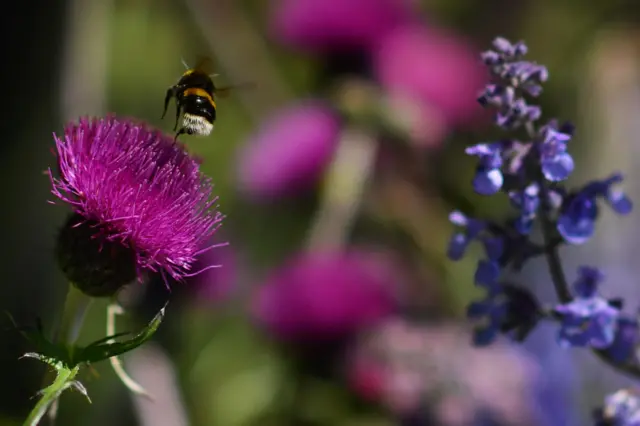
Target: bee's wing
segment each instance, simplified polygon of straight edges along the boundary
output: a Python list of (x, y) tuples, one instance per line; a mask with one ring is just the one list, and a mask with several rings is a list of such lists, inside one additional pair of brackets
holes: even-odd
[(193, 68), (204, 73), (209, 74), (212, 72), (213, 66), (213, 61), (211, 57), (210, 56), (202, 55), (197, 55), (195, 64)]
[(246, 82), (227, 86), (224, 87), (216, 88), (215, 93), (218, 96), (222, 98), (228, 97), (232, 91), (240, 89), (254, 89), (256, 86), (256, 84), (252, 82)]

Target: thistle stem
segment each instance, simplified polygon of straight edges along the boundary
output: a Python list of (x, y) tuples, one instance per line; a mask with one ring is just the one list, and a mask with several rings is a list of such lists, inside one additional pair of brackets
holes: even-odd
[(61, 321), (54, 337), (54, 342), (69, 345), (73, 345), (79, 336), (84, 319), (92, 300), (70, 283), (64, 305)]
[(25, 421), (23, 426), (37, 426), (42, 418), (49, 409), (58, 399), (64, 390), (70, 386), (78, 372), (80, 367), (76, 365), (73, 369), (63, 368), (58, 369), (56, 378), (53, 383), (41, 391), (42, 396), (41, 397)]
[(365, 131), (357, 128), (349, 128), (344, 130), (335, 156), (327, 174), (322, 195), (321, 207), (319, 208), (307, 239), (307, 249), (330, 248), (339, 248), (343, 247), (351, 231), (362, 203), (375, 163), (376, 156), (378, 152), (378, 145), (374, 138)]
[[(69, 355), (73, 356), (73, 345), (77, 340), (86, 314), (91, 303), (92, 299), (87, 296), (76, 288), (72, 283), (69, 283), (60, 323), (53, 337), (53, 342), (57, 344), (62, 344), (68, 347)], [(55, 424), (55, 420), (57, 416), (57, 397), (46, 403), (45, 409), (49, 410), (49, 419), (50, 425)], [(42, 387), (51, 380), (51, 372), (44, 375)], [(57, 381), (61, 374), (59, 369), (58, 375), (54, 383)], [(39, 406), (40, 402), (36, 405), (36, 409)]]

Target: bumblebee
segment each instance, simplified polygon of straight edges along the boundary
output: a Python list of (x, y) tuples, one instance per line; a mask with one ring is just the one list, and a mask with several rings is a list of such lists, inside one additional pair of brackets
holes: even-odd
[[(186, 70), (176, 84), (168, 88), (164, 102), (164, 109), (161, 119), (165, 117), (171, 98), (176, 98), (176, 119), (173, 131), (177, 131), (175, 139), (184, 134), (202, 136), (207, 136), (212, 132), (216, 118), (216, 95), (226, 96), (232, 88), (237, 88), (248, 84), (216, 88), (212, 78), (218, 75), (208, 73), (211, 60), (207, 57), (203, 57), (198, 60), (196, 67), (191, 68), (182, 60)], [(177, 130), (181, 114), (182, 112), (182, 126)]]
[(175, 135), (176, 140), (182, 134), (208, 136), (213, 130), (216, 117), (216, 109), (215, 96), (216, 88), (212, 79), (213, 75), (207, 73), (205, 67), (209, 62), (209, 58), (202, 58), (195, 67), (191, 68), (184, 63), (186, 70), (176, 84), (168, 88), (164, 102), (164, 109), (161, 119), (165, 117), (171, 99), (175, 97), (176, 101), (176, 119), (173, 131), (177, 131), (181, 113), (182, 115), (182, 125)]

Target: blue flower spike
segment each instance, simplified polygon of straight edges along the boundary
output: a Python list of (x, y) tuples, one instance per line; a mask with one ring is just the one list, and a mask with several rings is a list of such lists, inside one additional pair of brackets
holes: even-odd
[[(513, 43), (502, 37), (496, 37), (491, 49), (482, 53), (481, 58), (492, 78), (476, 99), (482, 106), (494, 111), (493, 123), (503, 130), (518, 130), (519, 134), (506, 135), (501, 140), (475, 145), (466, 149), (466, 154), (479, 158), (472, 184), (475, 193), (488, 196), (504, 191), (517, 213), (507, 217), (503, 223), (477, 221), (473, 222), (458, 212), (452, 213), (451, 221), (464, 230), (456, 232), (449, 245), (448, 255), (455, 260), (460, 260), (471, 241), (477, 240), (483, 244), (486, 256), (478, 261), (474, 276), (475, 285), (485, 290), (484, 298), (468, 304), (466, 315), (474, 324), (473, 343), (477, 346), (487, 346), (503, 334), (516, 341), (523, 341), (542, 319), (560, 322), (556, 340), (562, 347), (582, 347), (591, 349), (608, 364), (640, 379), (640, 309), (637, 316), (622, 313), (624, 299), (605, 299), (599, 292), (599, 286), (606, 278), (600, 269), (586, 266), (578, 267), (577, 276), (569, 290), (558, 251), (561, 242), (576, 246), (584, 243), (594, 236), (603, 201), (618, 215), (629, 215), (633, 209), (633, 201), (617, 186), (624, 179), (618, 172), (602, 180), (595, 180), (577, 189), (568, 188), (565, 182), (571, 177), (576, 165), (567, 147), (574, 136), (574, 125), (553, 119), (541, 121), (542, 110), (535, 102), (549, 76), (547, 68), (524, 58), (528, 50), (523, 41)], [(503, 275), (519, 272), (529, 259), (544, 255), (547, 259), (551, 278), (561, 303), (549, 309), (524, 285), (508, 282)], [(640, 426), (640, 390), (621, 390), (607, 397), (604, 407), (594, 416), (595, 426)], [(535, 241), (531, 236), (537, 218), (541, 219), (542, 241)]]
[(610, 305), (609, 301), (598, 295), (597, 289), (604, 276), (597, 268), (582, 267), (578, 268), (578, 277), (573, 285), (575, 299), (570, 302), (556, 306), (555, 311), (561, 318), (561, 327), (557, 338), (562, 347), (589, 347), (597, 349), (604, 349), (608, 347), (614, 342), (617, 326), (617, 321), (620, 313), (619, 309)]

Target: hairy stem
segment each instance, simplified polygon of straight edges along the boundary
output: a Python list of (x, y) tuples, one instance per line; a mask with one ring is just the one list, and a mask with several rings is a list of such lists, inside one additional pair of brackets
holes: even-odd
[(78, 290), (72, 283), (70, 283), (64, 305), (61, 321), (54, 337), (54, 342), (72, 346), (76, 341), (79, 335), (84, 318), (91, 302), (91, 299)]
[[(78, 290), (72, 283), (69, 283), (67, 295), (65, 299), (61, 320), (53, 339), (54, 343), (59, 344), (68, 345), (69, 355), (72, 356), (73, 346), (78, 337), (87, 311), (91, 303), (91, 299)], [(54, 399), (45, 406), (49, 411), (49, 424), (53, 425), (57, 416), (57, 399)], [(52, 374), (47, 372), (43, 379), (43, 386), (51, 380)]]
[(65, 390), (70, 386), (78, 372), (80, 367), (76, 365), (73, 369), (63, 368), (58, 369), (56, 378), (53, 383), (41, 391), (42, 396), (30, 413), (24, 423), (24, 426), (37, 426), (45, 414), (49, 409), (58, 399), (64, 390)]

